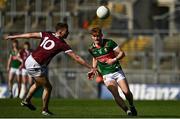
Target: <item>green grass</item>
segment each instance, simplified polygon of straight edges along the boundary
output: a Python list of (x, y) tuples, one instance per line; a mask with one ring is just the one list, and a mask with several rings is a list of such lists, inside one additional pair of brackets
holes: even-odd
[[(112, 118), (125, 118), (127, 117), (123, 111), (119, 108), (113, 100), (79, 100), (55, 99), (51, 99), (49, 109), (56, 115), (50, 116), (53, 117), (61, 117), (66, 118), (64, 117), (72, 118), (70, 117), (81, 118), (85, 117), (88, 118), (95, 118), (99, 117)], [(178, 117), (180, 118), (180, 101), (136, 101), (135, 103), (138, 110), (138, 117), (143, 118), (148, 118), (163, 117), (167, 118)], [(36, 111), (31, 111), (25, 107), (21, 107), (20, 104), (21, 100), (17, 99), (0, 99), (0, 118), (5, 117), (17, 117), (15, 118), (22, 117), (43, 117), (41, 114), (41, 103), (42, 105), (41, 99), (33, 99), (33, 104), (36, 105), (37, 109)]]

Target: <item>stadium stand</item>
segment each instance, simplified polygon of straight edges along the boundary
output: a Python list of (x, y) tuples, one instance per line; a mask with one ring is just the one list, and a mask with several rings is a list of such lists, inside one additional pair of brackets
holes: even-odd
[[(124, 51), (129, 53), (134, 52), (141, 52), (146, 50), (146, 48), (150, 47), (152, 39), (150, 37), (146, 36), (139, 36), (135, 39), (130, 39), (123, 43), (121, 46)], [(136, 57), (134, 56), (130, 57), (125, 57), (122, 61), (124, 66), (125, 66), (134, 60), (135, 60)]]

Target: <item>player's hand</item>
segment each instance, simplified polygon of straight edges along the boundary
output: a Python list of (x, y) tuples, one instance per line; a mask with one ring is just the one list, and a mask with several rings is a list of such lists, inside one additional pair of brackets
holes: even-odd
[(7, 34), (3, 36), (5, 40), (12, 39), (13, 39), (13, 37), (9, 35), (8, 36)]
[(92, 68), (91, 71), (90, 70), (87, 74), (89, 80), (93, 80), (95, 75), (96, 75), (97, 69), (96, 68)]
[(91, 71), (87, 73), (88, 77), (89, 80), (93, 80), (93, 79), (95, 75), (95, 73)]
[(116, 62), (116, 58), (112, 58), (114, 59), (109, 59), (105, 62), (110, 65)]
[(10, 39), (8, 38), (10, 37), (6, 34), (2, 36), (4, 37), (3, 38), (6, 40)]

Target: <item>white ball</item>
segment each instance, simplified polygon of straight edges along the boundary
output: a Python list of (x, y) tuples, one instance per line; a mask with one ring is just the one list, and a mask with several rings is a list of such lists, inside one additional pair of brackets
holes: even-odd
[(108, 8), (104, 6), (102, 6), (98, 7), (98, 9), (96, 11), (97, 16), (101, 19), (104, 19), (108, 17), (109, 15), (109, 9)]

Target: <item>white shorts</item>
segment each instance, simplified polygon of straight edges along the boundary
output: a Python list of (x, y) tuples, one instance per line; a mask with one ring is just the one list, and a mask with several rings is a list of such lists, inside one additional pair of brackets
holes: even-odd
[(21, 71), (22, 76), (27, 76), (28, 74), (27, 70), (24, 68), (22, 68)]
[(123, 80), (125, 79), (125, 75), (123, 71), (122, 70), (112, 73), (104, 75), (103, 74), (103, 78), (104, 82), (108, 82), (114, 80), (116, 80), (116, 82), (120, 82), (118, 81)]
[(16, 68), (12, 68), (11, 66), (9, 73), (13, 74), (20, 75), (21, 73), (20, 69)]
[(46, 66), (42, 66), (36, 62), (34, 58), (30, 55), (26, 60), (25, 62), (25, 66), (27, 71), (30, 76), (35, 77), (43, 76), (47, 76), (47, 67)]

